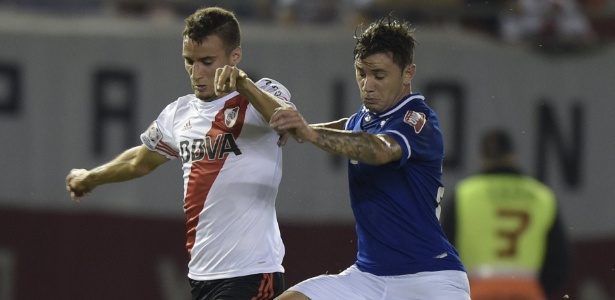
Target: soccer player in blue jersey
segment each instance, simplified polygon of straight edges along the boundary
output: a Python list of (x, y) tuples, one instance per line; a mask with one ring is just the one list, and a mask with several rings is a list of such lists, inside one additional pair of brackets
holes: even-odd
[(356, 221), (356, 231), (358, 238), (358, 252), (356, 262), (338, 275), (322, 275), (304, 281), (292, 287), (276, 299), (282, 300), (297, 299), (406, 299), (453, 300), (470, 299), (469, 283), (465, 270), (456, 250), (447, 239), (439, 222), (440, 204), (444, 189), (441, 181), (444, 147), (438, 119), (421, 94), (412, 92), (411, 83), (416, 71), (413, 56), (415, 44), (414, 31), (407, 22), (394, 19), (390, 16), (373, 23), (357, 37), (354, 52), (356, 78), (363, 104), (352, 117), (326, 123), (308, 125), (299, 111), (293, 108), (280, 108), (273, 115), (269, 124), (277, 130), (291, 132), (297, 141), (311, 143), (327, 152), (347, 157), (351, 205)]

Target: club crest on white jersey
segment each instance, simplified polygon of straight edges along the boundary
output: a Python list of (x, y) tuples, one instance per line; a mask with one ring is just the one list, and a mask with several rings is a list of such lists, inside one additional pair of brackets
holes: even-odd
[(239, 114), (240, 107), (236, 107), (232, 108), (227, 108), (224, 112), (225, 121), (225, 125), (229, 128), (232, 128), (235, 124)]

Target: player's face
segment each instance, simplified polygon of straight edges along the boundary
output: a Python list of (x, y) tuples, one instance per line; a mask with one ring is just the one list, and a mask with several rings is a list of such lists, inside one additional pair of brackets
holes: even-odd
[(393, 62), (391, 54), (385, 53), (379, 53), (368, 56), (364, 59), (355, 60), (355, 67), (356, 79), (359, 87), (362, 100), (366, 108), (373, 112), (379, 113), (383, 112), (394, 105), (403, 97), (411, 93), (411, 81), (414, 75), (416, 68), (414, 64), (408, 66), (402, 71), (398, 65)]
[(210, 35), (204, 39), (199, 43), (187, 38), (184, 39), (182, 53), (184, 60), (185, 68), (189, 75), (192, 87), (197, 98), (206, 101), (211, 101), (217, 98), (214, 91), (214, 81), (216, 69), (228, 65), (236, 65), (241, 52), (239, 47), (229, 54), (226, 53), (224, 44), (220, 38), (216, 35)]

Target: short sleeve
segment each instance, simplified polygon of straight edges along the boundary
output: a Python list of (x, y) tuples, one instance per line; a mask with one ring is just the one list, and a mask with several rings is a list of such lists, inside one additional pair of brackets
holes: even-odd
[(168, 105), (150, 125), (140, 136), (142, 142), (149, 150), (158, 152), (168, 158), (173, 159), (179, 156), (178, 150), (174, 145), (174, 141), (172, 133), (174, 112), (177, 105), (177, 101)]
[(400, 166), (406, 163), (407, 160), (414, 155), (418, 157), (431, 152), (430, 140), (432, 140), (429, 120), (426, 113), (409, 110), (402, 114), (398, 115), (393, 119), (388, 121), (384, 128), (382, 133), (388, 134), (394, 138), (402, 148), (402, 158), (400, 161)]
[(256, 85), (260, 88), (280, 99), (292, 105), (291, 101), (291, 95), (288, 89), (284, 86), (278, 82), (272, 79), (267, 78), (263, 78), (256, 82)]

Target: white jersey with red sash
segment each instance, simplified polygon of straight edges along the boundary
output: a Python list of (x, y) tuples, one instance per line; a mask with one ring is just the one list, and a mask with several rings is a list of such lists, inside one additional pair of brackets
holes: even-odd
[[(282, 173), (282, 150), (277, 144), (278, 135), (256, 109), (240, 93), (234, 92), (224, 97), (208, 102), (197, 99), (193, 94), (182, 97), (167, 106), (140, 138), (146, 147), (171, 159), (179, 157), (183, 164), (184, 192), (184, 208), (187, 218), (187, 249), (190, 256), (188, 277), (194, 280), (210, 280), (235, 277), (259, 273), (283, 272), (282, 262), (285, 251), (280, 235), (275, 209), (275, 202)], [(290, 101), (290, 94), (284, 86), (271, 79), (260, 79), (256, 85), (285, 101)]]

